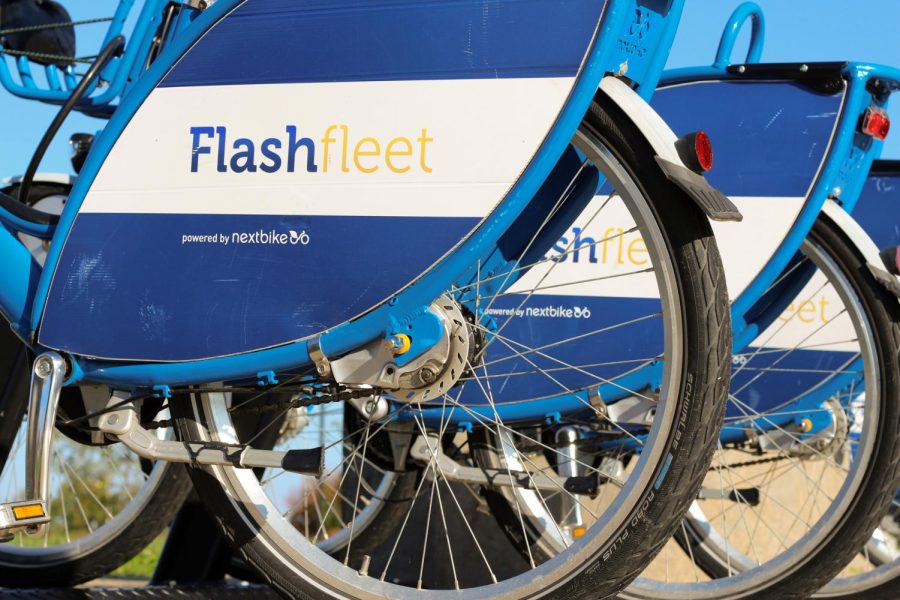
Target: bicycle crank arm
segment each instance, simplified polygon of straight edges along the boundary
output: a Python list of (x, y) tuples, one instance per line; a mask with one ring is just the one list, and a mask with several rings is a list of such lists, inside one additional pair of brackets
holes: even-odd
[(56, 352), (46, 352), (37, 357), (32, 367), (29, 399), (25, 470), (25, 500), (0, 503), (0, 542), (9, 541), (16, 533), (23, 531), (32, 536), (42, 535), (50, 519), (47, 500), (50, 489), (50, 465), (52, 437), (55, 426), (57, 407), (67, 368), (64, 359)]
[(480, 485), (490, 488), (501, 486), (555, 492), (565, 491), (575, 495), (584, 495), (594, 498), (598, 494), (600, 485), (606, 482), (618, 483), (615, 478), (602, 472), (584, 476), (562, 477), (541, 472), (532, 473), (518, 470), (496, 469), (484, 469), (462, 465), (447, 456), (441, 448), (439, 438), (433, 435), (426, 437), (420, 436), (413, 442), (410, 452), (411, 458), (422, 466), (430, 467), (426, 476), (433, 477), (436, 473), (448, 481)]
[(698, 493), (698, 499), (718, 499), (741, 503), (754, 507), (759, 505), (760, 501), (760, 490), (756, 487), (748, 488), (724, 490), (717, 488), (702, 488)]
[(230, 466), (240, 468), (280, 468), (290, 472), (320, 477), (324, 468), (324, 452), (322, 447), (281, 451), (254, 449), (248, 446), (213, 442), (189, 443), (160, 439), (140, 425), (135, 409), (131, 406), (101, 415), (98, 426), (102, 432), (120, 441), (128, 448), (145, 459), (198, 465)]

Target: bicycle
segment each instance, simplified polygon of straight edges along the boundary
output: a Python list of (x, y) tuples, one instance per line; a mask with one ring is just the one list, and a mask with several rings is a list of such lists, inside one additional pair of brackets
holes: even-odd
[[(40, 350), (32, 374), (33, 460), (44, 457), (60, 386), (97, 381), (115, 390), (107, 408), (87, 415), (97, 429), (147, 459), (192, 463), (194, 483), (241, 553), (280, 591), (297, 597), (311, 594), (417, 596), (425, 569), (426, 545), (391, 565), (404, 526), (383, 566), (353, 552), (354, 527), (372, 494), (361, 471), (368, 465), (417, 475), (417, 494), (440, 514), (447, 551), (480, 551), (477, 531), (448, 531), (444, 511), (459, 506), (452, 485), (529, 489), (533, 499), (584, 506), (592, 522), (568, 529), (570, 547), (555, 559), (532, 558), (522, 573), (460, 573), (440, 595), (462, 586), (475, 595), (614, 594), (658, 548), (693, 493), (714, 439), (727, 377), (728, 320), (718, 260), (706, 218), (739, 218), (731, 203), (683, 163), (692, 156), (639, 97), (653, 91), (681, 12), (680, 1), (656, 10), (628, 2), (573, 3), (553, 14), (544, 6), (501, 3), (494, 9), (471, 5), (339, 7), (331, 4), (220, 0), (209, 7), (187, 2), (161, 40), (155, 60), (137, 79), (116, 79), (146, 63), (112, 55), (120, 42), (114, 36), (100, 58), (112, 60), (106, 80), (128, 82), (114, 111), (86, 76), (74, 90), (27, 92), (70, 108), (112, 112), (109, 124), (94, 142), (59, 221), (0, 196), (0, 217), (7, 227), (53, 241), (42, 271), (12, 236), (0, 231), (0, 249), (8, 258), (0, 305), (15, 332)], [(572, 364), (555, 350), (523, 347), (506, 329), (497, 297), (551, 315), (560, 307), (527, 306), (539, 288), (575, 286), (542, 257), (576, 219), (607, 208), (631, 215), (652, 266), (627, 275), (649, 289), (647, 301), (629, 307), (645, 316), (606, 327), (655, 330), (658, 349), (652, 360), (636, 359), (627, 348), (597, 348), (594, 364)], [(269, 412), (304, 419), (303, 408), (338, 401), (359, 425), (334, 446), (285, 450), (257, 448), (231, 417)], [(543, 431), (574, 412), (598, 425), (608, 439), (634, 438), (641, 448), (624, 473), (600, 461), (610, 450), (600, 448), (586, 474), (572, 474), (556, 456), (569, 456), (543, 441)], [(290, 472), (333, 484), (330, 501), (311, 541), (264, 486)], [(45, 526), (47, 481), (37, 461), (29, 499), (2, 506), (16, 520), (4, 531)], [(618, 425), (606, 411), (635, 394), (654, 396), (656, 411), (637, 427)], [(152, 438), (142, 425), (159, 426), (134, 407), (163, 400), (185, 445)], [(493, 387), (487, 371), (494, 359), (511, 368), (501, 377), (531, 375), (526, 391)], [(272, 191), (254, 208), (240, 191), (267, 174), (291, 198)], [(347, 532), (340, 561), (331, 558), (313, 543), (329, 528)], [(380, 226), (393, 233), (371, 253), (340, 236), (362, 239)], [(328, 32), (347, 30), (356, 47), (343, 52), (329, 44)], [(333, 509), (358, 459), (355, 497)], [(549, 456), (536, 463), (509, 439), (545, 447)], [(259, 404), (257, 391), (290, 392), (291, 401)], [(392, 568), (409, 570), (418, 557), (418, 580), (395, 582)], [(426, 35), (436, 30), (462, 46), (450, 53)], [(306, 182), (331, 171), (357, 186)], [(167, 149), (145, 145), (187, 142), (186, 163)], [(499, 468), (482, 464), (493, 444), (505, 449)], [(240, 112), (264, 99), (268, 110), (242, 122)], [(611, 195), (597, 204), (594, 194), (602, 178)], [(224, 48), (239, 49), (234, 65), (221, 60)], [(414, 186), (391, 183), (390, 176), (407, 173)], [(138, 173), (127, 166), (134, 155), (146, 159)], [(299, 125), (287, 108), (310, 111)], [(368, 46), (390, 44), (392, 49), (373, 56)], [(315, 117), (324, 105), (342, 117)], [(231, 394), (241, 391), (252, 397), (236, 404)], [(375, 172), (379, 187), (361, 184)], [(365, 99), (345, 91), (365, 87)], [(373, 194), (360, 203), (351, 191)], [(201, 120), (186, 109), (203, 106)], [(192, 403), (171, 400), (183, 391)], [(467, 199), (450, 202), (462, 188)]]
[[(674, 539), (653, 566), (622, 595), (633, 598), (802, 597), (825, 585), (862, 549), (894, 494), (896, 474), (898, 312), (896, 283), (874, 245), (852, 219), (865, 178), (887, 132), (883, 109), (900, 76), (895, 69), (861, 63), (761, 64), (765, 20), (758, 6), (748, 2), (738, 7), (727, 24), (713, 66), (675, 70), (665, 74), (653, 104), (678, 132), (704, 114), (707, 131), (720, 141), (717, 168), (709, 177), (747, 214), (752, 241), (737, 230), (719, 230), (730, 288), (735, 332), (732, 390), (717, 453), (701, 492)], [(754, 26), (745, 63), (729, 64), (736, 36), (747, 19)]]

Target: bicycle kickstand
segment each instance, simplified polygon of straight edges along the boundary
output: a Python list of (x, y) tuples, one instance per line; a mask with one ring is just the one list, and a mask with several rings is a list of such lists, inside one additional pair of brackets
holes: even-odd
[(0, 504), (0, 542), (9, 541), (21, 530), (32, 536), (42, 535), (50, 520), (48, 497), (50, 490), (50, 461), (52, 450), (52, 441), (59, 398), (66, 373), (66, 363), (60, 355), (54, 352), (47, 352), (38, 356), (34, 362), (31, 374), (26, 451), (25, 499)]

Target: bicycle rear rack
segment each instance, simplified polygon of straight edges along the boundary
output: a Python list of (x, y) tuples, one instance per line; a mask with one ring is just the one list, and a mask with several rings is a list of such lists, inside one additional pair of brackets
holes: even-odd
[[(187, 0), (145, 0), (130, 32), (125, 52), (104, 66), (100, 78), (90, 84), (74, 109), (91, 116), (108, 118), (116, 108), (116, 103), (159, 53), (160, 49), (178, 29), (191, 20), (189, 15), (182, 21), (177, 20), (182, 12), (195, 13), (200, 10), (198, 3)], [(59, 56), (59, 61), (47, 60), (54, 57), (33, 55), (29, 52), (13, 50), (0, 45), (0, 83), (8, 92), (19, 97), (59, 105), (65, 104), (84, 79), (84, 75), (78, 72), (75, 65), (80, 63), (91, 64), (93, 57), (73, 57)], [(93, 24), (108, 21), (109, 25), (100, 45), (101, 49), (122, 33), (136, 0), (120, 0), (112, 17), (35, 26), (30, 29)], [(19, 28), (0, 33), (18, 32), (28, 28)], [(69, 62), (61, 68), (57, 62)]]

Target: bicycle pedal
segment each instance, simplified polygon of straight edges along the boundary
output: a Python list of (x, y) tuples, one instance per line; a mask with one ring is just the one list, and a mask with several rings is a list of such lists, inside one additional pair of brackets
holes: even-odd
[(43, 501), (35, 500), (27, 500), (0, 504), (0, 542), (8, 542), (18, 533), (23, 531), (31, 535), (39, 534), (50, 520), (49, 514)]

